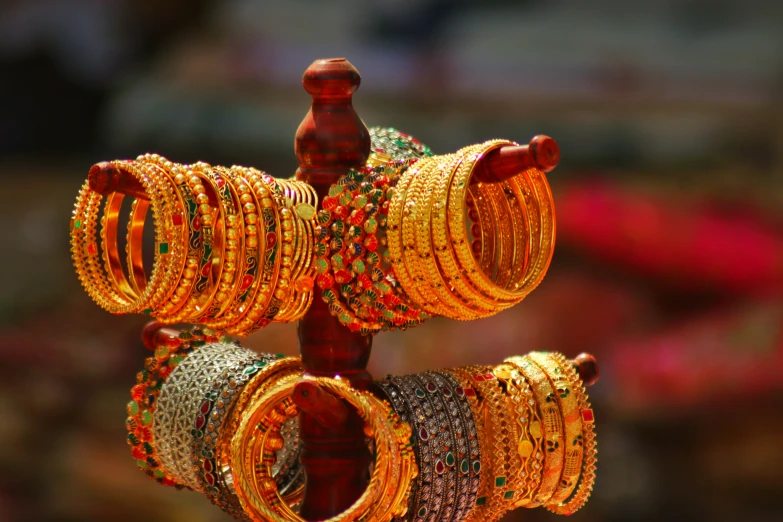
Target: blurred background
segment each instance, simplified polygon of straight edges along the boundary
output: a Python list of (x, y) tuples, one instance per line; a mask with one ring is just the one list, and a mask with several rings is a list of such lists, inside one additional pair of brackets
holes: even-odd
[[(558, 211), (558, 248), (547, 279), (523, 304), (487, 320), (465, 323), (437, 319), (408, 332), (378, 335), (370, 368), (375, 375), (498, 361), (531, 350), (559, 350), (572, 357), (585, 350), (598, 356), (603, 379), (591, 389), (599, 432), (599, 473), (593, 499), (574, 521), (783, 521), (783, 191), (783, 4), (770, 0), (597, 0), (591, 1), (319, 0), (3, 0), (0, 4), (0, 434), (0, 521), (124, 521), (216, 522), (228, 519), (200, 495), (160, 487), (137, 471), (124, 440), (125, 403), (145, 353), (139, 339), (144, 317), (113, 317), (99, 309), (79, 287), (68, 252), (68, 214), (92, 163), (154, 151), (178, 161), (253, 165), (281, 177), (294, 173), (293, 136), (311, 101), (301, 87), (301, 73), (317, 57), (346, 56), (364, 76), (354, 104), (367, 125), (394, 126), (419, 138), (440, 153), (497, 136), (525, 142), (538, 133), (554, 136), (562, 147), (562, 163), (550, 176)], [(296, 354), (294, 326), (273, 326), (246, 339), (247, 345), (260, 350)], [(545, 521), (555, 517), (539, 509), (514, 512), (506, 520)]]

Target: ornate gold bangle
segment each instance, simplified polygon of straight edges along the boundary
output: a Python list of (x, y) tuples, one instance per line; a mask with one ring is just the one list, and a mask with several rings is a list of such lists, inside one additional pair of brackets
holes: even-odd
[(483, 469), (487, 480), (483, 480), (476, 506), (468, 520), (475, 521), (488, 519), (497, 520), (507, 511), (513, 508), (514, 500), (519, 494), (514, 485), (514, 480), (519, 474), (521, 467), (517, 446), (519, 435), (517, 423), (507, 413), (513, 410), (511, 400), (502, 390), (498, 380), (492, 372), (492, 367), (484, 366), (469, 366), (465, 368), (470, 376), (470, 381), (478, 393), (484, 420), (484, 425), (488, 457), (485, 461), (489, 466), (489, 470)]
[(583, 455), (581, 415), (575, 394), (571, 390), (572, 384), (568, 379), (563, 368), (551, 354), (540, 352), (531, 352), (527, 356), (546, 373), (552, 384), (556, 398), (560, 406), (564, 427), (564, 461), (559, 482), (555, 491), (547, 504), (557, 504), (569, 498), (577, 484), (580, 474)]
[(414, 283), (414, 276), (408, 272), (403, 255), (402, 219), (405, 208), (407, 189), (415, 177), (419, 175), (419, 164), (417, 163), (409, 168), (399, 179), (393, 190), (387, 217), (387, 243), (393, 275), (405, 292), (406, 296), (420, 307), (429, 302), (419, 290), (419, 286)]
[(534, 398), (530, 385), (517, 367), (509, 363), (505, 363), (496, 366), (493, 370), (493, 374), (503, 382), (512, 402), (508, 415), (517, 423), (519, 430), (519, 438), (517, 442), (517, 451), (521, 461), (521, 467), (518, 476), (518, 480), (521, 486), (516, 492), (514, 499), (514, 507), (526, 506), (530, 503), (541, 484), (541, 472), (543, 456), (543, 437), (541, 417), (537, 403)]
[[(339, 379), (309, 378), (355, 407), (368, 425), (367, 431), (376, 441), (376, 461), (367, 490), (347, 511), (328, 520), (336, 522), (362, 518), (382, 522), (404, 514), (406, 496), (417, 470), (409, 447), (411, 432), (409, 426), (401, 421), (387, 404), (368, 393), (355, 390)], [(295, 413), (296, 408), (289, 398), (291, 392), (300, 379), (288, 378), (281, 381), (247, 406), (231, 444), (232, 466), (236, 491), (246, 513), (255, 521), (274, 521), (303, 520), (277, 497), (277, 486), (263, 470), (257, 475), (255, 463), (261, 451), (272, 449), (280, 445), (277, 437), (268, 438), (267, 433), (279, 429), (280, 421), (290, 413)]]
[(438, 289), (428, 284), (426, 270), (422, 265), (419, 252), (431, 246), (429, 241), (422, 245), (417, 244), (416, 231), (419, 219), (421, 225), (427, 225), (419, 215), (425, 204), (423, 195), (424, 189), (433, 171), (438, 168), (437, 158), (429, 158), (419, 162), (416, 166), (419, 170), (418, 175), (412, 179), (406, 190), (400, 224), (402, 240), (402, 261), (406, 268), (406, 273), (409, 274), (416, 289), (426, 300), (417, 304), (428, 313), (442, 315), (451, 308), (451, 303), (441, 295)]
[(162, 191), (162, 185), (155, 183), (148, 174), (130, 162), (114, 162), (112, 166), (130, 173), (140, 182), (149, 196), (152, 203), (156, 241), (155, 262), (152, 268), (149, 284), (137, 299), (129, 300), (118, 293), (109, 282), (100, 261), (96, 233), (101, 196), (90, 189), (87, 183), (82, 188), (75, 207), (71, 233), (71, 250), (77, 274), (86, 290), (93, 300), (103, 308), (115, 314), (121, 314), (141, 311), (148, 313), (168, 295), (175, 283), (168, 271), (173, 261), (170, 255), (170, 242), (174, 239), (171, 228), (165, 223), (171, 220), (172, 210), (171, 195)]
[(450, 316), (456, 319), (469, 319), (488, 316), (497, 312), (497, 304), (481, 295), (463, 276), (449, 238), (446, 209), (450, 195), (448, 190), (453, 176), (460, 167), (467, 154), (457, 155), (455, 160), (449, 167), (449, 172), (438, 181), (432, 194), (430, 205), (430, 218), (432, 222), (432, 234), (429, 240), (432, 244), (437, 258), (442, 280), (446, 287), (453, 287), (469, 312), (460, 317), (456, 316)]
[(262, 178), (258, 170), (247, 168), (240, 168), (246, 178), (252, 183), (252, 187), (261, 206), (260, 210), (266, 232), (265, 243), (265, 251), (261, 276), (258, 281), (259, 285), (256, 296), (237, 326), (238, 335), (247, 335), (269, 324), (279, 310), (280, 299), (276, 295), (276, 287), (281, 264), (281, 250), (285, 248), (281, 240), (280, 214), (274, 196), (273, 191)]
[(581, 473), (578, 488), (571, 498), (559, 504), (546, 506), (546, 509), (554, 513), (564, 515), (570, 515), (582, 508), (589, 498), (595, 481), (596, 460), (596, 443), (594, 429), (594, 414), (586, 394), (584, 385), (576, 370), (563, 354), (553, 352), (552, 357), (556, 359), (565, 373), (568, 380), (572, 385), (572, 392), (576, 398), (581, 417), (582, 427), (582, 439), (576, 444), (582, 443), (584, 450)]
[(455, 253), (469, 281), (478, 289), (497, 302), (497, 306), (506, 307), (519, 300), (518, 293), (510, 292), (498, 287), (489, 275), (483, 273), (480, 266), (474, 259), (465, 228), (465, 201), (472, 171), (476, 163), (483, 155), (492, 150), (513, 143), (500, 140), (495, 140), (484, 143), (479, 146), (469, 147), (458, 152), (467, 156), (453, 176), (449, 190), (448, 207), (448, 214), (449, 231)]
[(541, 412), (544, 426), (544, 437), (543, 466), (541, 484), (532, 502), (525, 507), (535, 507), (546, 504), (550, 499), (558, 485), (564, 460), (564, 451), (565, 447), (562, 416), (553, 388), (546, 374), (531, 360), (525, 356), (521, 357), (515, 356), (504, 361), (516, 365), (528, 381), (534, 393)]

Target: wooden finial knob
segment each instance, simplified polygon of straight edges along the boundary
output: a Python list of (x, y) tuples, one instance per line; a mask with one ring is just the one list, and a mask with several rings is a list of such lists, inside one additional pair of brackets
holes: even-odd
[(550, 137), (545, 135), (537, 135), (530, 141), (529, 146), (530, 151), (533, 158), (533, 162), (536, 168), (545, 172), (549, 172), (555, 168), (558, 164), (560, 159), (560, 150), (556, 141)]
[(576, 367), (581, 379), (582, 379), (586, 386), (590, 386), (596, 383), (600, 378), (599, 367), (596, 359), (593, 355), (586, 353), (582, 353), (575, 358), (573, 362)]
[(312, 97), (312, 107), (298, 128), (295, 139), (295, 152), (299, 162), (298, 179), (310, 182), (315, 185), (333, 183), (349, 169), (363, 165), (369, 155), (370, 143), (369, 131), (352, 107), (352, 96), (360, 84), (360, 75), (354, 66), (344, 58), (318, 59), (303, 74), (303, 86)]
[(300, 382), (294, 388), (292, 399), (295, 404), (303, 411), (309, 414), (320, 424), (324, 427), (332, 429), (343, 424), (348, 419), (348, 409), (342, 401), (330, 393), (322, 389), (312, 382)]

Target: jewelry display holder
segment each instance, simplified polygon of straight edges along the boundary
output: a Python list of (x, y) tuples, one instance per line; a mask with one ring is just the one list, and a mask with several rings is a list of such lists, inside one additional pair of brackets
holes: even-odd
[[(367, 487), (372, 459), (367, 443), (362, 420), (354, 409), (313, 382), (304, 381), (297, 384), (292, 398), (300, 410), (301, 462), (306, 475), (306, 487), (299, 515), (306, 520), (323, 520), (338, 514), (350, 506)], [(352, 96), (360, 84), (360, 74), (345, 58), (317, 59), (304, 73), (303, 86), (312, 97), (312, 106), (297, 130), (295, 138), (295, 151), (299, 164), (296, 179), (312, 185), (321, 201), (328, 195), (329, 188), (351, 169), (362, 167), (370, 155), (370, 133), (352, 106)], [(366, 369), (371, 354), (372, 336), (352, 331), (332, 316), (327, 304), (321, 298), (316, 298), (297, 326), (302, 364), (307, 375), (319, 377), (340, 377), (349, 381), (354, 388), (370, 390), (373, 378)], [(493, 150), (477, 162), (470, 182), (498, 183), (508, 179), (526, 169), (535, 168), (545, 172), (551, 171), (559, 162), (559, 150), (555, 140), (545, 136), (535, 136), (528, 145), (508, 145)], [(144, 189), (133, 177), (107, 164), (99, 164), (89, 172), (90, 189), (103, 194), (118, 192), (143, 199)], [(596, 360), (586, 353), (572, 361), (585, 384), (590, 385), (599, 378)], [(162, 343), (177, 333), (154, 322), (144, 329), (143, 337), (147, 347)]]

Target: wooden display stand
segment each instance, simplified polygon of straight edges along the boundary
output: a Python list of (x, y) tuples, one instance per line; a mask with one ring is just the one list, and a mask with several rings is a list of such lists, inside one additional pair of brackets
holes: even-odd
[[(356, 412), (339, 399), (309, 383), (300, 383), (295, 389), (294, 400), (301, 410), (300, 432), (303, 451), (301, 460), (308, 479), (300, 514), (306, 520), (322, 520), (343, 512), (363, 493), (368, 483), (371, 457), (366, 444), (362, 421)], [(295, 139), (295, 149), (299, 164), (297, 179), (313, 185), (321, 202), (331, 185), (350, 170), (364, 165), (370, 153), (369, 131), (352, 107), (352, 96), (361, 83), (358, 71), (344, 58), (316, 60), (304, 73), (303, 86), (312, 97), (312, 107), (299, 127)], [(371, 350), (372, 336), (352, 332), (331, 315), (326, 304), (318, 295), (298, 325), (298, 336), (302, 361), (306, 373), (316, 376), (342, 376), (358, 389), (369, 389), (373, 378), (366, 370)], [(490, 152), (476, 164), (472, 180), (491, 183), (505, 180), (528, 168), (537, 168), (548, 173), (559, 162), (559, 150), (555, 140), (545, 136), (535, 136), (529, 145), (504, 147)], [(132, 176), (105, 163), (94, 166), (89, 175), (90, 188), (105, 195), (115, 191), (146, 199), (143, 188)], [(166, 342), (178, 333), (152, 322), (143, 332), (144, 343), (149, 347)], [(598, 379), (598, 369), (595, 358), (583, 353), (574, 362), (585, 384), (590, 385)]]

